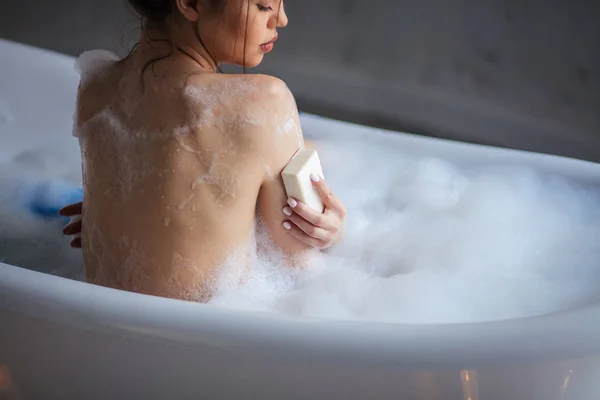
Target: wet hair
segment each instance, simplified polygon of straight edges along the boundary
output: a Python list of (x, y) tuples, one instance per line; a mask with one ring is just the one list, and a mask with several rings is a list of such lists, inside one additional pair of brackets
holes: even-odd
[[(175, 0), (125, 0), (135, 11), (139, 15), (150, 25), (159, 26), (164, 26), (167, 20), (176, 10)], [(201, 1), (208, 7), (209, 12), (222, 12), (229, 0), (194, 0), (195, 4)]]
[[(176, 5), (175, 0), (124, 0), (133, 10), (137, 14), (141, 17), (141, 28), (147, 38), (153, 41), (166, 43), (172, 45), (168, 39), (151, 37), (150, 32), (165, 30), (169, 19), (176, 11)], [(217, 13), (223, 11), (228, 0), (192, 0), (196, 2), (203, 1), (208, 8), (209, 12)], [(143, 85), (143, 77), (147, 68), (159, 61), (169, 57), (174, 53), (172, 48), (171, 52), (163, 56), (157, 57), (146, 62), (141, 71), (142, 87)], [(199, 41), (202, 46), (208, 53), (208, 49), (196, 30), (194, 30)], [(213, 56), (209, 53), (209, 56), (217, 66), (217, 71), (223, 73)], [(129, 56), (135, 51), (139, 42), (133, 46)], [(186, 52), (180, 49), (185, 54), (189, 56)]]
[(174, 12), (175, 4), (173, 0), (126, 0), (127, 2), (135, 11), (138, 14), (147, 21), (153, 24), (158, 24), (162, 25), (166, 19)]

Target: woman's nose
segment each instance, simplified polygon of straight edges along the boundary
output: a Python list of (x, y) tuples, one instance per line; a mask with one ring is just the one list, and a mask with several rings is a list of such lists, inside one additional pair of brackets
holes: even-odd
[(283, 28), (283, 27), (287, 26), (288, 22), (288, 18), (284, 8), (283, 1), (281, 1), (278, 13), (278, 16), (277, 27)]

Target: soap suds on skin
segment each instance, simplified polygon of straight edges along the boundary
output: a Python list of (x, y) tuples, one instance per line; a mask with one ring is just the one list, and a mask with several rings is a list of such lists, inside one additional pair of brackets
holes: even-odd
[[(190, 193), (179, 205), (171, 204), (179, 211), (189, 207), (194, 214), (196, 206), (192, 201), (200, 184), (217, 187), (216, 201), (220, 203), (227, 196), (234, 198), (239, 187), (243, 183), (244, 177), (232, 173), (224, 158), (236, 156), (233, 134), (247, 124), (263, 123), (244, 116), (233, 118), (224, 118), (217, 115), (219, 108), (245, 90), (255, 89), (237, 84), (228, 86), (231, 91), (221, 96), (208, 96), (206, 90), (201, 104), (193, 104), (196, 115), (188, 124), (172, 128), (165, 127), (161, 130), (133, 129), (127, 126), (138, 103), (128, 101), (125, 95), (114, 104), (94, 115), (81, 126), (75, 126), (74, 133), (80, 140), (82, 152), (85, 156), (88, 139), (93, 139), (94, 158), (85, 157), (84, 178), (92, 171), (105, 165), (113, 165), (117, 171), (117, 176), (110, 186), (117, 190), (104, 193), (114, 201), (126, 201), (136, 191), (143, 195), (143, 186), (137, 187), (139, 183), (155, 176), (162, 177), (167, 171), (158, 170), (148, 155), (153, 154), (158, 141), (176, 143), (178, 148), (171, 148), (173, 144), (161, 146), (165, 153), (178, 152), (191, 154), (197, 161), (198, 168), (206, 170), (190, 182)], [(100, 266), (95, 272), (94, 283), (113, 287), (115, 282), (120, 282), (131, 291), (143, 291), (152, 285), (142, 266), (155, 264), (156, 260), (148, 258), (149, 251), (140, 247), (137, 242), (128, 240), (118, 244), (119, 252), (128, 254), (115, 275), (108, 275), (106, 266), (116, 264), (116, 260), (107, 253), (107, 248), (115, 248), (112, 238), (106, 237), (95, 227), (90, 234), (90, 256), (95, 258), (94, 264)], [(199, 283), (191, 284), (189, 278), (194, 282), (211, 281), (218, 277), (204, 277), (202, 272), (192, 262), (174, 254), (173, 265), (165, 270), (173, 271), (164, 290), (181, 298), (198, 301), (207, 299), (207, 288), (201, 288)], [(219, 139), (215, 143), (218, 148), (217, 152), (197, 148), (194, 133), (203, 128), (215, 128), (221, 131)], [(163, 221), (165, 229), (171, 225), (171, 218), (167, 217)], [(233, 263), (230, 272), (240, 268), (240, 263)], [(231, 260), (242, 261), (240, 257), (233, 257), (237, 250), (230, 255)], [(126, 86), (122, 79), (120, 87), (124, 90)], [(189, 225), (189, 230), (192, 234), (195, 226)]]
[(288, 119), (283, 128), (283, 129), (285, 133), (290, 132), (295, 129), (297, 129), (296, 125), (293, 119), (289, 118), (291, 119)]
[(238, 179), (235, 178), (228, 165), (221, 163), (217, 161), (221, 154), (226, 153), (231, 146), (227, 145), (218, 152), (214, 152), (211, 156), (211, 161), (206, 164), (201, 152), (184, 143), (183, 138), (178, 138), (177, 140), (181, 148), (185, 151), (196, 156), (201, 165), (208, 168), (208, 170), (196, 178), (191, 185), (191, 193), (178, 208), (181, 210), (193, 199), (195, 191), (198, 185), (205, 184), (214, 186), (218, 188), (220, 193), (216, 200), (219, 203), (225, 196), (229, 196), (235, 198), (237, 189), (240, 183)]
[(297, 113), (293, 114), (295, 115), (289, 117), (285, 123), (282, 128), (283, 135), (287, 135), (291, 134), (295, 135), (297, 139), (297, 143), (299, 148), (304, 148), (304, 143), (301, 129), (298, 125), (296, 121), (299, 117)]
[[(188, 85), (184, 90), (184, 96), (187, 98), (190, 109), (190, 113), (194, 116), (191, 124), (195, 129), (201, 129), (206, 127), (215, 128), (225, 132), (240, 131), (246, 126), (250, 125), (260, 127), (266, 126), (266, 120), (259, 118), (260, 113), (251, 112), (243, 113), (243, 110), (236, 106), (240, 99), (251, 98), (256, 91), (256, 87), (245, 78), (241, 77), (224, 80), (202, 88), (192, 85)], [(240, 112), (233, 114), (228, 113), (224, 114), (219, 113), (224, 109), (240, 109)]]
[(75, 60), (75, 69), (79, 74), (84, 83), (94, 76), (102, 72), (108, 66), (120, 60), (120, 58), (115, 54), (109, 51), (103, 50), (91, 50), (83, 53)]
[[(115, 112), (109, 109), (105, 109), (84, 123), (80, 128), (75, 130), (80, 141), (83, 162), (84, 176), (84, 185), (90, 179), (94, 179), (94, 170), (105, 165), (114, 165), (118, 173), (110, 186), (117, 189), (116, 193), (109, 190), (106, 194), (116, 196), (113, 200), (123, 200), (132, 193), (140, 182), (156, 174), (164, 172), (157, 168), (149, 158), (145, 156), (155, 141), (164, 139), (159, 135), (153, 135), (143, 131), (136, 132), (129, 128)], [(86, 155), (88, 150), (87, 137), (94, 134), (94, 146), (101, 146), (105, 151), (99, 151), (95, 147), (96, 158), (92, 159)], [(114, 148), (119, 149), (119, 154), (115, 153)], [(122, 154), (129, 154), (129, 157), (123, 157)]]
[(266, 173), (269, 178), (274, 178), (274, 175), (270, 166), (265, 164), (263, 164), (263, 167)]
[[(194, 192), (199, 185), (203, 184), (215, 186), (221, 191), (216, 201), (220, 201), (227, 196), (234, 198), (242, 179), (233, 178), (228, 166), (219, 160), (225, 156), (236, 156), (236, 151), (233, 147), (233, 135), (248, 125), (264, 126), (266, 122), (252, 116), (261, 113), (248, 113), (248, 115), (218, 115), (221, 108), (234, 101), (239, 101), (240, 96), (249, 96), (257, 89), (244, 78), (238, 78), (219, 82), (207, 88), (188, 86), (183, 90), (194, 115), (189, 124), (156, 132), (133, 130), (124, 125), (124, 120), (112, 109), (125, 110), (124, 115), (133, 111), (137, 104), (129, 105), (126, 95), (121, 101), (123, 103), (108, 108), (93, 116), (81, 126), (74, 129), (74, 135), (84, 142), (90, 134), (103, 135), (101, 141), (118, 148), (125, 154), (129, 154), (131, 149), (142, 146), (148, 146), (148, 142), (174, 138), (183, 150), (196, 155), (206, 170), (190, 184), (192, 193), (182, 201), (178, 208), (183, 209), (194, 197)], [(139, 182), (154, 174), (162, 174), (141, 156), (134, 161), (124, 157), (113, 157), (113, 161), (117, 163), (118, 175), (118, 182), (113, 182), (118, 186), (121, 197), (128, 196)], [(209, 162), (203, 159), (200, 151), (185, 144), (184, 140), (196, 131), (204, 128), (215, 128), (222, 131), (222, 142), (218, 151), (213, 154)], [(95, 54), (96, 58), (105, 56), (103, 66), (112, 60), (104, 54)], [(94, 166), (90, 161), (83, 169), (91, 172)], [(88, 72), (94, 73), (103, 69), (97, 66)], [(82, 60), (82, 67), (88, 65), (86, 60)], [(124, 87), (125, 83), (122, 79), (120, 86)], [(110, 155), (106, 155), (107, 162)], [(86, 146), (83, 142), (82, 149)]]

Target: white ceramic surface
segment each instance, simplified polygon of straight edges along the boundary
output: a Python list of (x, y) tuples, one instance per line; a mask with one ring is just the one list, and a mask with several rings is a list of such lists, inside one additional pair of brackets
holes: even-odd
[[(263, 398), (472, 399), (600, 399), (600, 304), (588, 304), (573, 310), (538, 317), (487, 323), (447, 325), (399, 325), (286, 318), (263, 314), (221, 309), (203, 305), (118, 291), (6, 265), (0, 263), (0, 398), (43, 399), (88, 399)], [(10, 100), (12, 91), (31, 91), (30, 102), (11, 102), (11, 117), (27, 126), (27, 116), (36, 116), (35, 109), (56, 113), (49, 126), (68, 126), (77, 82), (70, 58), (0, 40), (0, 95)], [(600, 165), (580, 161), (388, 133), (305, 115), (302, 123), (308, 138), (336, 137), (331, 132), (344, 131), (344, 139), (379, 141), (423, 154), (439, 155), (464, 165), (488, 160), (525, 163), (545, 171), (559, 173), (581, 181), (600, 184)], [(3, 391), (10, 377), (11, 389)]]

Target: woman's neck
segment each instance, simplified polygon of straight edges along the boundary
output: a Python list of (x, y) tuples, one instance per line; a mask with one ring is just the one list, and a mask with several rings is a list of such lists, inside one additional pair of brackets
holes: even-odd
[(192, 25), (184, 26), (174, 27), (166, 33), (163, 31), (146, 29), (143, 34), (137, 46), (135, 52), (141, 59), (146, 60), (168, 57), (175, 57), (184, 62), (192, 64), (197, 68), (199, 67), (207, 72), (217, 72), (218, 66), (208, 52), (201, 43)]

